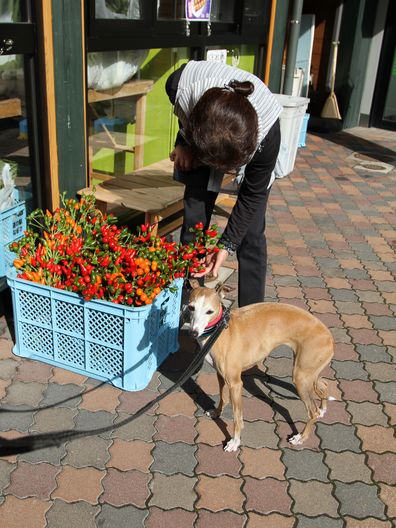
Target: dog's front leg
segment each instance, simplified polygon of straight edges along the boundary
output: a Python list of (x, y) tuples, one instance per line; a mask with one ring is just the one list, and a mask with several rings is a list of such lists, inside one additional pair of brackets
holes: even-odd
[(214, 419), (218, 418), (221, 414), (225, 406), (228, 402), (228, 387), (227, 387), (223, 377), (217, 372), (217, 377), (219, 385), (219, 403), (217, 407), (207, 411), (207, 415)]
[(233, 382), (229, 387), (230, 394), (233, 411), (234, 425), (234, 435), (225, 446), (224, 450), (228, 452), (235, 451), (237, 450), (240, 444), (241, 440), (241, 433), (243, 426), (242, 399), (242, 391), (243, 385), (241, 379), (237, 382)]

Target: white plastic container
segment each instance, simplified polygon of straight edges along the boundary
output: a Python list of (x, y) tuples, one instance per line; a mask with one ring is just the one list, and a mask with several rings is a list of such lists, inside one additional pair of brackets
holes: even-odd
[(282, 105), (283, 110), (280, 116), (281, 142), (281, 146), (275, 170), (275, 174), (278, 178), (283, 177), (293, 172), (299, 142), (300, 134), (303, 123), (304, 116), (309, 102), (308, 98), (292, 96), (280, 94), (274, 94), (277, 100)]

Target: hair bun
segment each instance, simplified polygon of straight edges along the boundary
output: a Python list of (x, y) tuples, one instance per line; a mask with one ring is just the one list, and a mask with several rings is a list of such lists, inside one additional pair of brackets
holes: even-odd
[(234, 92), (245, 97), (247, 97), (253, 93), (254, 89), (254, 84), (250, 81), (238, 81), (234, 79), (234, 80), (230, 81), (228, 85), (228, 86), (234, 90)]

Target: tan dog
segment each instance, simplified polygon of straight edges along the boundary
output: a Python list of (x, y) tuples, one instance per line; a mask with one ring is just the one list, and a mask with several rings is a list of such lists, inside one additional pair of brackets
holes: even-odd
[[(220, 399), (218, 407), (207, 413), (214, 418), (219, 417), (228, 399), (226, 388), (227, 384), (231, 399), (234, 421), (234, 436), (225, 447), (225, 451), (236, 451), (240, 443), (241, 431), (243, 427), (242, 400), (242, 372), (254, 366), (268, 356), (272, 350), (281, 345), (288, 345), (294, 352), (293, 382), (301, 399), (305, 404), (309, 419), (302, 433), (294, 435), (289, 441), (295, 445), (303, 443), (308, 437), (316, 420), (326, 412), (327, 404), (327, 395), (327, 384), (319, 375), (332, 358), (334, 353), (334, 340), (329, 330), (321, 321), (308, 312), (295, 306), (279, 303), (258, 303), (231, 311), (228, 327), (223, 330), (206, 358), (217, 371), (220, 390)], [(212, 322), (219, 318), (222, 308), (220, 295), (214, 289), (195, 287), (191, 292), (188, 306), (190, 313), (190, 332), (198, 338)], [(322, 400), (319, 409), (314, 398)]]

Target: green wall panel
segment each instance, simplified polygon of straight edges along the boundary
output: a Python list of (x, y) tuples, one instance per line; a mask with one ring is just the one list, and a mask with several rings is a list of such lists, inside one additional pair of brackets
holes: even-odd
[(59, 192), (66, 191), (69, 196), (74, 196), (78, 190), (86, 186), (86, 170), (84, 136), (85, 132), (84, 119), (84, 97), (83, 82), (84, 76), (82, 50), (82, 38), (81, 0), (52, 0), (55, 91), (56, 113), (56, 123), (58, 150)]

